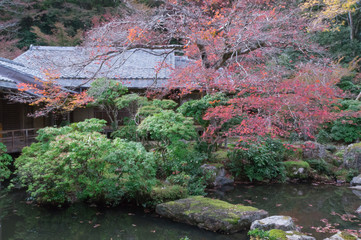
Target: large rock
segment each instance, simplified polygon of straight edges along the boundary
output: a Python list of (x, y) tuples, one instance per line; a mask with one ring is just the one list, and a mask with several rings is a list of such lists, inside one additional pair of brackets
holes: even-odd
[(361, 207), (360, 205), (356, 211), (355, 211), (359, 216), (361, 219)]
[(347, 148), (346, 148), (343, 161), (344, 161), (344, 165), (349, 168), (356, 169), (359, 171), (361, 171), (361, 143), (357, 143), (349, 145)]
[(269, 236), (279, 240), (316, 240), (315, 238), (311, 236), (305, 235), (297, 231), (285, 231), (278, 229), (273, 229), (269, 231)]
[(316, 142), (308, 141), (304, 143), (305, 147), (303, 151), (303, 158), (306, 159), (324, 159), (328, 158), (329, 154), (326, 146)]
[(205, 164), (200, 167), (202, 168), (204, 173), (212, 174), (210, 175), (212, 176), (209, 180), (208, 185), (212, 187), (220, 187), (228, 185), (233, 185), (234, 183), (234, 181), (232, 177), (227, 176), (226, 172), (223, 165), (221, 164), (212, 165), (208, 164)]
[(361, 187), (361, 174), (357, 176), (352, 179), (350, 183), (351, 186), (356, 186), (360, 185)]
[(156, 207), (156, 213), (164, 217), (172, 219), (172, 220), (197, 226), (204, 229), (216, 232), (229, 233), (233, 233), (242, 230), (248, 229), (253, 221), (264, 218), (269, 214), (265, 211), (252, 207), (240, 205), (235, 205), (219, 200), (207, 198), (200, 196), (192, 197), (175, 201), (159, 204)]
[(359, 186), (351, 187), (349, 188), (354, 189), (356, 189), (351, 191), (355, 194), (355, 195), (361, 199), (361, 185), (357, 185)]
[(251, 229), (255, 229), (255, 228), (266, 231), (273, 229), (279, 229), (285, 231), (291, 231), (298, 230), (291, 217), (287, 216), (273, 216), (254, 221), (251, 226)]
[(361, 239), (356, 236), (352, 234), (345, 232), (338, 232), (338, 233), (334, 235), (329, 238), (323, 239), (326, 240), (359, 240)]
[(315, 240), (317, 239), (311, 236), (305, 235), (296, 231), (290, 232), (292, 231), (288, 231), (287, 230), (286, 235), (287, 240)]

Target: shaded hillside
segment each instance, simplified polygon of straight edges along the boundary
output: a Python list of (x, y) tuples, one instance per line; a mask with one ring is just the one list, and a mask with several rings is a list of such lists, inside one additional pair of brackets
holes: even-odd
[(113, 17), (118, 17), (125, 7), (121, 0), (37, 0), (33, 1), (19, 0), (5, 0), (0, 2), (0, 29), (1, 45), (0, 56), (3, 57), (13, 58), (21, 52), (20, 50), (26, 50), (31, 44), (38, 45), (48, 45), (71, 46), (81, 43), (84, 32), (90, 28)]

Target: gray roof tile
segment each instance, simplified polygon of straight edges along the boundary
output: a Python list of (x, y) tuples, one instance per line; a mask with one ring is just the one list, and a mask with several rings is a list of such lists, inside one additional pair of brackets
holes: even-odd
[(90, 59), (94, 58), (93, 50), (80, 47), (37, 47), (32, 46), (30, 49), (15, 59), (16, 62), (24, 65), (32, 70), (31, 74), (39, 76), (44, 76), (43, 69), (55, 69), (62, 79), (86, 79), (104, 77), (115, 79), (145, 79), (168, 78), (171, 72), (170, 68), (161, 69), (157, 74), (156, 68), (163, 62), (172, 68), (176, 67), (176, 58), (178, 63), (180, 58), (175, 56), (173, 51), (169, 49), (156, 50), (140, 49), (129, 50), (121, 54), (116, 54), (109, 56), (109, 60), (105, 61), (97, 60), (91, 61)]

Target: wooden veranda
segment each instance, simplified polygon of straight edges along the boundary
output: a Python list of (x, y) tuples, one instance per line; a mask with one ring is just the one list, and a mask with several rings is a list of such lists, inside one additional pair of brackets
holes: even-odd
[(32, 128), (30, 129), (22, 129), (12, 130), (0, 131), (0, 142), (4, 144), (7, 148), (7, 153), (12, 153), (21, 152), (22, 148), (29, 145), (34, 142), (37, 135), (36, 133), (38, 129), (39, 128)]

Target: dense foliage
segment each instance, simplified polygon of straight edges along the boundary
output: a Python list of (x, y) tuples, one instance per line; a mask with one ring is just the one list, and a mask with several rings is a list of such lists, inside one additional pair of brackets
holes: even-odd
[(11, 164), (12, 160), (12, 158), (9, 154), (5, 153), (7, 152), (7, 150), (6, 146), (2, 143), (0, 143), (0, 183), (4, 180), (9, 178), (11, 174), (11, 172), (9, 168)]
[(20, 182), (25, 186), (32, 197), (42, 204), (61, 204), (83, 200), (98, 201), (112, 203), (117, 203), (125, 199), (133, 201), (138, 200), (150, 193), (152, 187), (155, 183), (155, 162), (152, 154), (147, 152), (140, 143), (130, 142), (118, 139), (111, 141), (98, 132), (100, 125), (104, 126), (104, 121), (92, 119), (86, 122), (60, 128), (46, 128), (38, 131), (38, 142), (33, 144), (29, 147), (24, 148), (22, 155), (16, 159), (15, 165)]
[(104, 78), (99, 78), (92, 82), (91, 86), (87, 92), (88, 96), (94, 100), (90, 104), (91, 106), (95, 106), (105, 111), (107, 115), (111, 122), (111, 126), (116, 130), (119, 124), (118, 125), (119, 120), (118, 116), (119, 112), (119, 108), (117, 105), (118, 99), (124, 95), (128, 92), (128, 88), (116, 81)]
[(281, 162), (285, 160), (286, 149), (284, 145), (281, 141), (273, 140), (269, 138), (259, 144), (250, 144), (244, 145), (242, 149), (238, 149), (233, 151), (229, 153), (230, 162), (229, 167), (232, 172), (237, 176), (241, 177), (247, 177), (250, 181), (256, 180), (258, 181), (276, 179), (274, 178), (284, 179), (285, 175), (285, 171), (284, 167)]
[(151, 140), (152, 139), (160, 142), (165, 145), (168, 145), (175, 142), (183, 139), (186, 140), (191, 140), (196, 138), (196, 132), (191, 119), (185, 117), (181, 114), (170, 110), (165, 110), (152, 116), (147, 117), (138, 127), (137, 132), (141, 135), (145, 137), (149, 136)]

